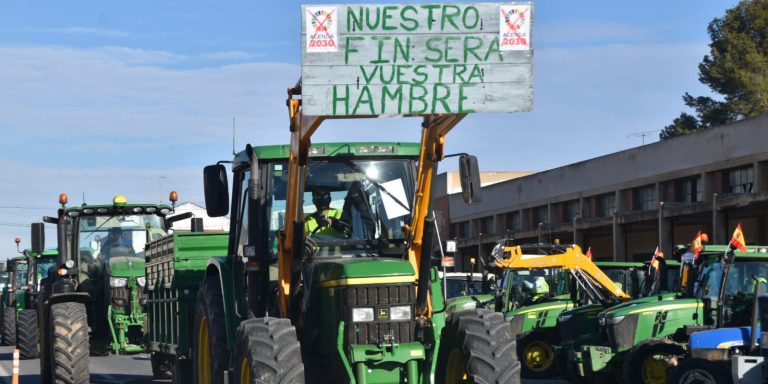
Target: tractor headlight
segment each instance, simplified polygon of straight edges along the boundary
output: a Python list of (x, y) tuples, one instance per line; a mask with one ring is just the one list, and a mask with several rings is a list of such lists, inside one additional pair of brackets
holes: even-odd
[(617, 324), (623, 320), (627, 316), (615, 316), (617, 317), (609, 316), (604, 316), (599, 319), (600, 326), (613, 325)]
[(146, 277), (142, 276), (141, 277), (137, 277), (137, 283), (140, 287), (144, 287), (146, 284)]
[(121, 287), (125, 287), (127, 284), (127, 278), (121, 277), (110, 277), (110, 287), (116, 288)]
[(390, 320), (411, 320), (411, 306), (395, 306), (390, 308)]
[(352, 318), (353, 322), (369, 322), (374, 320), (374, 312), (373, 308), (352, 308)]
[(491, 254), (494, 259), (499, 260), (503, 259), (504, 247), (504, 243), (502, 242), (498, 242), (494, 247), (491, 253)]

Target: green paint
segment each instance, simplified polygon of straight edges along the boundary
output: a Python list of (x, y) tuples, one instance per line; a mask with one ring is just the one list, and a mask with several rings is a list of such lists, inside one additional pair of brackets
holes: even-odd
[(441, 19), (441, 30), (445, 30), (446, 22), (450, 23), (456, 30), (460, 29), (459, 25), (455, 22), (454, 18), (456, 18), (461, 15), (461, 10), (458, 6), (454, 5), (446, 5), (443, 7), (443, 11)]
[(394, 92), (390, 92), (390, 88), (385, 86), (382, 90), (381, 109), (381, 114), (385, 114), (389, 111), (386, 110), (386, 104), (387, 100), (391, 100), (396, 101), (397, 105), (397, 114), (402, 114), (403, 85), (396, 87)]
[(481, 57), (476, 51), (481, 48), (483, 44), (483, 41), (480, 37), (469, 36), (464, 39), (464, 54), (463, 58), (464, 62), (467, 62), (470, 54), (478, 61), (485, 61)]
[[(465, 29), (474, 30), (478, 25), (480, 21), (479, 10), (475, 6), (471, 5), (464, 9), (462, 16), (462, 22)], [(471, 24), (468, 19), (470, 15), (474, 18)]]
[[(409, 109), (408, 109), (410, 113), (424, 113), (427, 109), (428, 105), (426, 101), (427, 91), (426, 87), (419, 85), (412, 85), (409, 90)], [(422, 107), (418, 109), (414, 108), (414, 101), (418, 101), (421, 103)], [(417, 89), (421, 91), (420, 95), (414, 94)]]
[(417, 9), (411, 5), (407, 5), (401, 10), (400, 15), (402, 21), (400, 27), (406, 31), (410, 32), (416, 30), (419, 26), (418, 20), (413, 17), (408, 15), (407, 13), (411, 13), (415, 16), (417, 13)]
[(414, 74), (418, 76), (419, 78), (418, 80), (415, 78), (412, 79), (413, 84), (422, 84), (426, 82), (428, 78), (428, 75), (426, 71), (425, 73), (426, 66), (424, 65), (417, 65), (414, 69)]
[(392, 21), (391, 20), (393, 16), (390, 11), (395, 11), (399, 8), (397, 6), (393, 6), (383, 6), (382, 23), (382, 30), (389, 31), (393, 31), (398, 28), (387, 23)]
[(337, 90), (338, 85), (334, 85), (333, 88), (332, 103), (333, 115), (338, 115), (337, 109), (337, 105), (339, 102), (343, 102), (344, 110), (345, 115), (349, 114), (349, 85), (344, 85), (345, 92), (343, 97), (338, 95)]
[(443, 39), (440, 37), (430, 37), (426, 42), (426, 48), (429, 52), (434, 53), (438, 56), (435, 57), (427, 56), (424, 58), (427, 62), (432, 62), (430, 63), (438, 62), (442, 61), (442, 51), (438, 47), (434, 45)]
[(354, 48), (352, 48), (352, 42), (355, 41), (361, 41), (365, 39), (364, 37), (360, 36), (346, 36), (345, 51), (345, 64), (349, 64), (349, 57), (350, 53), (354, 53), (358, 52), (358, 50)]
[(459, 88), (458, 111), (460, 113), (472, 113), (476, 111), (473, 109), (469, 109), (464, 107), (464, 102), (469, 98), (464, 95), (464, 89), (467, 88), (473, 87), (476, 85), (474, 84), (460, 84)]
[(399, 38), (395, 38), (394, 43), (394, 47), (393, 62), (396, 63), (398, 62), (398, 52), (400, 52), (400, 57), (401, 55), (404, 62), (409, 62), (410, 58), (411, 39), (408, 36), (404, 44)]
[(503, 55), (499, 49), (499, 43), (498, 36), (496, 36), (491, 42), (487, 51), (484, 57), (484, 61), (488, 61), (489, 57), (490, 59), (491, 54), (495, 53), (497, 56), (499, 61), (503, 62)]
[(385, 41), (393, 40), (391, 36), (370, 36), (371, 39), (377, 42), (377, 58), (369, 62), (372, 64), (385, 64), (390, 62), (390, 61), (382, 58), (382, 55)]
[(369, 109), (371, 115), (375, 114), (373, 102), (370, 90), (369, 90), (368, 86), (363, 86), (359, 96), (352, 112), (352, 113), (357, 116), (359, 108), (363, 105), (367, 105)]
[[(431, 107), (431, 113), (440, 113), (437, 108), (437, 104), (440, 103), (443, 108), (443, 113), (451, 113), (451, 109), (447, 101), (450, 96), (450, 89), (448, 86), (441, 84), (433, 84), (433, 95)], [(440, 95), (442, 89), (444, 95)]]

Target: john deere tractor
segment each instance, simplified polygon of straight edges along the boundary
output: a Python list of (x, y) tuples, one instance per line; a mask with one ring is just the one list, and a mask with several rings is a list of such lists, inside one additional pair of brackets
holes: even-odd
[[(753, 275), (765, 276), (768, 270), (768, 254), (762, 251), (765, 247), (749, 246), (746, 252), (736, 251), (728, 246), (705, 246), (696, 259), (691, 252), (682, 255), (680, 292), (655, 295), (628, 302), (603, 311), (597, 316), (599, 341), (593, 339), (592, 343), (574, 343), (568, 355), (574, 372), (580, 378), (596, 382), (622, 379), (626, 383), (667, 383), (669, 369), (677, 364), (677, 359), (685, 354), (688, 337), (693, 332), (725, 326), (745, 326), (750, 324), (752, 299), (750, 295)], [(561, 323), (569, 324), (569, 329), (577, 329), (572, 326), (561, 316)]]
[[(17, 336), (16, 331), (17, 313), (19, 307), (24, 307), (23, 301), (26, 296), (17, 297), (16, 291), (27, 286), (28, 282), (28, 276), (27, 271), (28, 267), (27, 258), (23, 256), (18, 256), (7, 261), (8, 283), (3, 287), (2, 296), (2, 344), (10, 346), (16, 345)], [(22, 300), (21, 304), (18, 299)]]
[[(89, 379), (88, 357), (90, 353), (134, 353), (143, 351), (145, 263), (144, 246), (153, 239), (164, 236), (171, 222), (191, 215), (178, 215), (171, 219), (166, 217), (173, 212), (172, 206), (152, 204), (129, 204), (123, 195), (116, 196), (111, 204), (66, 207), (69, 198), (63, 193), (58, 199), (61, 206), (56, 217), (45, 217), (43, 221), (56, 225), (59, 248), (56, 263), (44, 281), (39, 302), (41, 366), (41, 373), (44, 383), (87, 383)], [(40, 253), (44, 247), (44, 223), (32, 223), (33, 252)], [(174, 191), (170, 198), (174, 203), (177, 197)]]
[[(156, 252), (150, 243), (149, 266), (156, 297), (166, 298), (167, 306), (150, 312), (159, 316), (177, 305), (180, 313), (193, 313), (194, 325), (151, 328), (149, 343), (175, 363), (175, 381), (199, 383), (307, 383), (458, 383), (462, 382), (519, 383), (519, 364), (514, 356), (515, 341), (502, 314), (482, 309), (454, 313), (446, 320), (441, 286), (436, 268), (431, 268), (433, 221), (429, 218), (432, 180), (443, 154), (444, 136), (464, 115), (424, 116), (421, 143), (347, 143), (311, 144), (311, 136), (326, 117), (302, 116), (298, 88), (290, 89), (288, 103), (291, 120), (291, 146), (247, 147), (231, 161), (232, 189), (229, 193), (228, 173), (222, 164), (207, 166), (204, 171), (206, 206), (209, 216), (231, 215), (226, 253), (220, 253), (214, 240), (201, 238), (198, 245), (202, 255), (204, 241), (210, 241), (209, 260), (181, 264), (184, 238), (165, 246), (178, 254)], [(478, 199), (479, 177), (475, 158), (463, 156), (460, 161), (467, 199)], [(199, 275), (194, 311), (189, 308), (189, 290), (174, 290), (172, 282)], [(191, 364), (191, 378), (182, 377)]]
[(57, 249), (45, 249), (42, 253), (35, 253), (30, 250), (24, 250), (23, 253), (27, 260), (26, 277), (27, 284), (19, 287), (15, 290), (17, 314), (16, 329), (16, 345), (19, 350), (21, 359), (28, 359), (37, 358), (39, 353), (39, 339), (38, 316), (37, 316), (41, 285), (47, 277), (50, 269), (56, 267)]

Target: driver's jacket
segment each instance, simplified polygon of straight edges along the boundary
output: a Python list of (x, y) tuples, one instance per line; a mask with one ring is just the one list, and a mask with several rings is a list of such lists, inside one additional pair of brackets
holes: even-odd
[[(342, 215), (342, 211), (331, 207), (323, 218), (318, 212), (305, 216), (305, 233), (308, 235), (317, 234), (329, 236), (341, 237), (343, 234), (325, 223), (319, 223), (318, 220), (324, 220), (324, 217), (331, 218), (340, 219)], [(319, 225), (321, 228), (317, 229)]]
[(532, 298), (535, 300), (543, 296), (549, 292), (550, 288), (548, 283), (544, 277), (540, 276), (535, 278), (533, 283), (526, 281), (525, 284), (529, 289), (532, 289), (534, 294)]

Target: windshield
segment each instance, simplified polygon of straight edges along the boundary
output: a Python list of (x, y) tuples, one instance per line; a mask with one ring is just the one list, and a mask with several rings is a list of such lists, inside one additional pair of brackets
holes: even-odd
[(81, 217), (79, 221), (79, 259), (81, 263), (90, 264), (99, 261), (107, 261), (110, 257), (123, 256), (133, 256), (144, 258), (144, 248), (147, 241), (147, 231), (151, 231), (154, 238), (156, 234), (164, 235), (162, 219), (155, 215), (119, 215), (115, 216), (89, 216)]
[[(402, 256), (404, 234), (402, 228), (409, 221), (415, 183), (413, 176), (413, 161), (402, 159), (354, 160), (349, 157), (329, 160), (314, 160), (309, 164), (303, 197), (304, 227), (306, 236), (311, 239), (317, 247), (317, 256), (369, 255)], [(271, 194), (272, 198), (270, 232), (272, 236), (285, 225), (287, 163), (275, 163), (270, 166), (272, 182)], [(273, 242), (275, 253), (277, 242)]]
[(550, 268), (546, 269), (520, 270), (507, 270), (503, 283), (503, 290), (510, 293), (510, 301), (515, 301), (509, 305), (518, 307), (532, 304), (542, 299), (553, 296), (563, 295), (568, 293), (568, 280), (567, 273), (561, 268)]
[(48, 277), (48, 272), (51, 268), (55, 268), (57, 264), (57, 260), (56, 257), (44, 257), (42, 258), (38, 258), (36, 262), (36, 280), (38, 288), (40, 287), (40, 283), (42, 279)]
[(24, 286), (28, 284), (28, 278), (27, 274), (28, 270), (28, 265), (25, 261), (24, 263), (17, 263), (15, 269), (15, 280), (14, 285), (17, 287)]
[(468, 283), (466, 278), (460, 278), (446, 278), (447, 299), (451, 299), (457, 297), (482, 294), (483, 292), (483, 282), (481, 281), (473, 280)]

